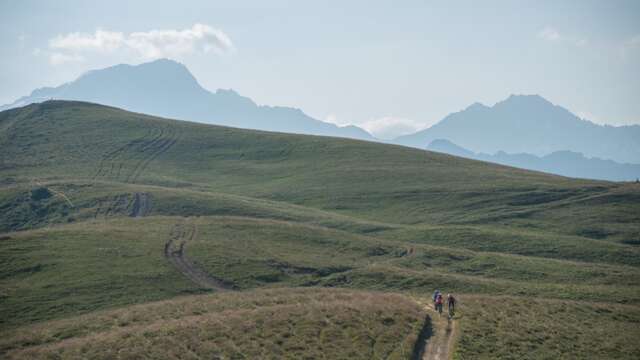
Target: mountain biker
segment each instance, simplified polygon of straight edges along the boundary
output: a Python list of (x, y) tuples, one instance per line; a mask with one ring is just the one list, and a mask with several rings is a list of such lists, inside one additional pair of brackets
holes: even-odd
[(443, 306), (443, 295), (440, 293), (438, 293), (435, 300), (435, 306), (437, 311), (441, 314), (442, 314)]
[(434, 309), (437, 310), (436, 302), (437, 296), (441, 294), (439, 290), (437, 289), (436, 289), (433, 295), (432, 299), (434, 303)]
[(456, 301), (455, 297), (451, 294), (448, 294), (447, 297), (448, 310), (450, 314), (453, 314), (455, 311), (455, 307)]

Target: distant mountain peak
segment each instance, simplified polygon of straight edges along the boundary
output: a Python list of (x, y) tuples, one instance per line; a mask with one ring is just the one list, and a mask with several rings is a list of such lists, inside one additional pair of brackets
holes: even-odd
[(195, 78), (188, 69), (185, 65), (177, 61), (165, 58), (161, 58), (153, 61), (132, 66), (132, 67), (147, 68), (152, 68), (156, 69), (160, 71), (164, 71), (176, 73), (185, 75), (187, 74), (195, 80)]
[(464, 111), (471, 111), (487, 109), (490, 108), (485, 105), (479, 102), (475, 102), (466, 108), (465, 107)]
[(640, 126), (603, 126), (581, 119), (562, 106), (556, 105), (539, 95), (524, 95), (514, 94), (490, 107), (485, 107), (476, 103), (461, 111), (449, 114), (430, 128), (396, 138), (393, 142), (403, 145), (422, 148), (436, 139), (447, 139), (456, 144), (477, 153), (495, 154), (500, 149), (512, 154), (527, 153), (542, 156), (561, 150), (569, 150), (581, 153), (589, 157), (595, 157), (629, 163), (640, 163)]
[(462, 157), (473, 158), (474, 154), (470, 151), (446, 139), (435, 139), (427, 146), (427, 150), (445, 153), (453, 155)]
[(358, 127), (341, 128), (307, 116), (302, 110), (288, 107), (272, 106), (258, 106), (252, 99), (243, 96), (231, 89), (220, 89), (213, 93), (203, 88), (184, 64), (170, 59), (159, 59), (136, 65), (122, 64), (88, 72), (76, 80), (54, 88), (42, 88), (6, 106), (0, 106), (0, 110), (26, 105), (51, 99), (70, 100), (77, 100), (117, 107), (145, 114), (244, 128), (283, 132), (346, 137), (368, 140), (375, 140), (372, 136)]
[(119, 64), (104, 68), (91, 70), (80, 76), (80, 78), (92, 74), (105, 72), (128, 71), (133, 71), (145, 69), (150, 69), (174, 72), (190, 73), (185, 65), (177, 61), (165, 58), (159, 59), (134, 65), (128, 64)]
[(140, 64), (142, 65), (147, 64), (154, 64), (166, 66), (175, 66), (186, 67), (185, 65), (175, 60), (167, 58), (160, 58), (146, 63)]
[(549, 105), (554, 106), (550, 101), (537, 94), (510, 94), (509, 97), (497, 103), (496, 106), (503, 104), (511, 104), (519, 106), (524, 105)]
[(555, 106), (555, 105), (543, 97), (537, 94), (511, 94), (508, 98), (504, 100), (497, 103), (494, 107), (505, 106)]
[(160, 84), (164, 84), (176, 87), (176, 91), (197, 91), (204, 90), (184, 64), (168, 59), (159, 59), (153, 61), (135, 65), (123, 64), (116, 65), (102, 69), (92, 70), (84, 74), (72, 83), (98, 83), (105, 84), (112, 83), (121, 86), (126, 83), (131, 84), (135, 83), (139, 86), (150, 86), (155, 87)]

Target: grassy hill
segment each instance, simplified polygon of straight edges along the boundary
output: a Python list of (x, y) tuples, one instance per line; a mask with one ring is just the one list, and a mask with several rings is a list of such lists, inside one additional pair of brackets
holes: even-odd
[[(129, 311), (130, 306), (212, 291), (197, 279), (208, 278), (227, 289), (243, 291), (239, 294), (197, 295), (224, 302), (235, 296), (264, 297), (264, 288), (296, 289), (312, 287), (304, 294), (310, 298), (336, 295), (326, 287), (350, 288), (348, 307), (366, 306), (362, 290), (379, 290), (424, 298), (437, 287), (446, 292), (463, 293), (458, 340), (454, 353), (459, 358), (489, 357), (497, 353), (512, 356), (559, 357), (557, 337), (537, 338), (526, 346), (511, 346), (509, 341), (532, 337), (532, 329), (516, 326), (510, 311), (525, 301), (530, 312), (520, 316), (550, 331), (573, 331), (589, 322), (583, 307), (597, 313), (603, 331), (628, 326), (633, 334), (640, 302), (640, 190), (637, 184), (576, 180), (401, 147), (353, 140), (252, 131), (162, 119), (89, 103), (50, 101), (0, 113), (0, 327), (37, 335), (53, 323), (70, 331), (77, 315), (90, 316), (98, 311)], [(420, 313), (416, 312), (380, 352), (408, 359), (412, 353), (390, 351), (417, 341)], [(105, 347), (123, 346), (133, 355), (169, 333), (151, 330), (153, 341), (142, 345), (145, 339), (116, 340), (128, 331), (110, 333), (102, 343)], [(67, 345), (39, 347), (31, 354), (82, 357), (89, 348), (81, 339)], [(575, 352), (598, 358), (597, 330), (567, 340)], [(332, 349), (328, 342), (315, 344), (336, 358), (376, 351), (377, 341)], [(349, 314), (344, 323), (367, 324), (378, 314)], [(290, 329), (313, 328), (292, 308)], [(283, 342), (262, 350), (275, 357), (292, 349)], [(244, 347), (256, 334), (229, 329), (240, 334), (235, 346)], [(612, 353), (612, 358), (639, 351), (633, 342)], [(492, 311), (493, 296), (501, 296), (509, 306)], [(557, 304), (563, 309), (563, 317), (541, 315)], [(186, 277), (174, 263), (180, 261), (198, 274)], [(223, 347), (214, 336), (198, 350)], [(3, 348), (21, 356), (20, 340)], [(627, 335), (612, 331), (613, 343), (625, 343)], [(325, 307), (310, 314), (326, 321)], [(100, 337), (89, 329), (82, 338)], [(508, 316), (497, 326), (485, 323)], [(196, 330), (189, 325), (171, 334)], [(395, 316), (410, 309), (401, 304)], [(167, 317), (167, 326), (178, 326)], [(239, 349), (220, 352), (226, 356)]]
[(400, 295), (312, 289), (283, 289), (277, 290), (224, 294), (220, 296), (192, 296), (134, 306), (117, 310), (98, 312), (90, 315), (43, 323), (35, 327), (4, 334), (0, 343), (0, 349), (11, 359), (59, 357), (103, 359), (124, 358), (274, 358), (289, 359), (312, 358), (369, 359), (376, 358), (401, 359), (410, 357), (418, 335), (424, 325), (425, 313), (415, 302)]

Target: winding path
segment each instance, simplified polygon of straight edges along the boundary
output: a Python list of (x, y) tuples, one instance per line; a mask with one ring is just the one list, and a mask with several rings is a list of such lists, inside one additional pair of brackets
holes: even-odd
[(164, 255), (174, 267), (190, 280), (203, 288), (219, 291), (224, 291), (233, 289), (234, 288), (220, 280), (213, 277), (200, 269), (191, 262), (184, 254), (184, 249), (187, 242), (193, 240), (197, 234), (197, 228), (195, 224), (185, 221), (174, 226), (171, 232), (169, 239), (165, 244), (164, 251)]

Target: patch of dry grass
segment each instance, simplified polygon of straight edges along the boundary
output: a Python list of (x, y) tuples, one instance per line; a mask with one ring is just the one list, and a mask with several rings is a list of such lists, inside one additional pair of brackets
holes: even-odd
[(128, 358), (325, 358), (373, 359), (378, 358), (409, 359), (426, 314), (415, 302), (402, 295), (329, 289), (303, 289), (285, 289), (192, 296), (101, 312), (19, 328), (1, 336), (0, 349), (7, 358), (91, 358), (95, 359)]

